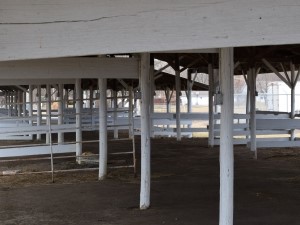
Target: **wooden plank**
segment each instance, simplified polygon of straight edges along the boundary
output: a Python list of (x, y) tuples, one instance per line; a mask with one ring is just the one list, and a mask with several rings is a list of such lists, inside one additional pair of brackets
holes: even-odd
[[(6, 81), (8, 77), (15, 80), (22, 79), (61, 79), (84, 78), (125, 78), (138, 79), (138, 69), (139, 61), (135, 58), (107, 58), (85, 57), (79, 57), (77, 58), (68, 58), (50, 59), (28, 60), (18, 61), (0, 62), (0, 79), (5, 79)], [(46, 82), (42, 81), (42, 85)]]
[(257, 129), (264, 130), (268, 130), (277, 129), (281, 130), (288, 129), (300, 129), (300, 120), (296, 119), (258, 119), (257, 122)]
[(155, 0), (151, 1), (129, 0), (118, 1), (104, 0), (99, 1), (91, 0), (64, 0), (49, 3), (44, 0), (37, 1), (33, 0), (2, 0), (0, 7), (1, 14), (0, 23), (0, 61), (9, 60), (41, 58), (119, 53), (138, 52), (175, 51), (226, 47), (231, 46), (245, 46), (291, 44), (299, 43), (300, 33), (300, 23), (294, 23), (300, 20), (298, 0), (285, 0), (283, 5), (282, 1), (267, 0), (254, 1), (242, 0), (222, 1), (200, 0), (173, 1), (171, 5), (169, 0)]
[(300, 141), (277, 141), (271, 140), (273, 141), (257, 142), (257, 147), (262, 148), (267, 148), (271, 147), (274, 148), (279, 147), (277, 148), (290, 147), (299, 147), (300, 145)]
[[(0, 149), (0, 157), (13, 157), (24, 156), (37, 155), (41, 155), (50, 154), (50, 147), (48, 146), (34, 146), (30, 147), (26, 147), (12, 148)], [(66, 145), (54, 145), (52, 146), (53, 154), (62, 153), (70, 153), (75, 152), (75, 144), (70, 144)]]

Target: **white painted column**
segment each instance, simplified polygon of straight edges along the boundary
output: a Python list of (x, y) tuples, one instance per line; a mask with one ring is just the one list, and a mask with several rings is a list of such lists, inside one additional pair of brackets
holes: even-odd
[(169, 113), (170, 113), (170, 97), (171, 99), (170, 94), (170, 88), (167, 88), (165, 93), (166, 97), (166, 112)]
[(13, 93), (13, 116), (17, 116), (18, 114), (17, 110), (18, 111), (17, 105), (18, 97), (18, 92), (16, 89)]
[(23, 102), (22, 107), (23, 117), (24, 117), (28, 116), (25, 114), (27, 114), (26, 107), (26, 91), (23, 91), (22, 94), (22, 104)]
[(155, 89), (154, 72), (154, 59), (153, 55), (150, 54), (150, 66), (149, 70), (150, 88), (150, 137), (153, 138), (154, 136), (154, 127), (152, 116), (154, 112), (154, 99)]
[(209, 134), (208, 143), (209, 147), (214, 147), (214, 104), (213, 100), (214, 92), (214, 78), (213, 69), (211, 64), (208, 65), (209, 84)]
[[(250, 115), (250, 90), (249, 90), (250, 88), (247, 83), (247, 87), (246, 102), (246, 114), (247, 116)], [(248, 119), (246, 119), (246, 123), (248, 126), (247, 130), (249, 131), (250, 124), (250, 120)], [(250, 135), (246, 135), (246, 139), (250, 139)], [(246, 78), (249, 80), (249, 77)]]
[(99, 90), (100, 94), (99, 107), (99, 180), (104, 180), (107, 174), (107, 79), (99, 79), (98, 82)]
[(22, 102), (22, 92), (23, 91), (19, 90), (17, 92), (17, 113), (18, 117), (21, 117), (21, 108), (22, 104), (21, 106)]
[(8, 101), (8, 97), (7, 92), (6, 90), (4, 94), (5, 98), (5, 109), (8, 109), (8, 104), (7, 106)]
[[(51, 87), (48, 83), (46, 86), (46, 97), (47, 101), (46, 108), (46, 114), (47, 118), (46, 120), (47, 122), (46, 121), (47, 126), (49, 126), (51, 122), (51, 115), (50, 117), (51, 113)], [(50, 135), (52, 134), (46, 133), (46, 144), (49, 144), (50, 142)]]
[(11, 117), (12, 115), (12, 101), (13, 97), (12, 96), (12, 92), (8, 92), (8, 104), (9, 102), (8, 109), (8, 116)]
[(233, 197), (234, 191), (233, 187), (234, 183), (234, 164), (233, 141), (233, 76), (233, 71), (234, 67), (233, 58), (233, 48), (221, 48), (220, 51), (220, 71), (221, 87), (221, 91), (223, 95), (223, 104), (221, 108), (221, 114), (220, 137), (220, 206), (219, 221), (219, 225), (233, 225)]
[(180, 105), (180, 99), (181, 91), (180, 76), (179, 59), (180, 58), (176, 57), (175, 62), (175, 76), (176, 94), (176, 125), (177, 137), (177, 141), (181, 141), (181, 125), (180, 112), (181, 114)]
[[(187, 97), (187, 112), (190, 113), (192, 112), (192, 86), (191, 71), (189, 68), (187, 71), (187, 93), (186, 91)], [(192, 138), (192, 132), (190, 132), (189, 137), (190, 138)], [(192, 127), (191, 124), (188, 124), (188, 128), (191, 128)]]
[(92, 115), (93, 107), (93, 86), (90, 86), (89, 91), (89, 107), (91, 111), (91, 115)]
[(251, 145), (250, 150), (254, 152), (255, 152), (255, 158), (257, 158), (256, 136), (256, 75), (255, 68), (250, 68), (248, 72), (248, 78), (250, 89), (250, 131)]
[[(63, 123), (63, 113), (64, 109), (63, 104), (64, 98), (63, 89), (64, 85), (62, 84), (58, 84), (58, 125), (62, 125)], [(64, 133), (62, 132), (58, 132), (58, 144), (63, 144), (64, 140)]]
[[(113, 116), (114, 120), (114, 124), (117, 124), (118, 114), (117, 109), (118, 111), (118, 95), (117, 97), (118, 93), (117, 90), (112, 90), (113, 104), (113, 109), (114, 111)], [(115, 126), (114, 129), (114, 139), (118, 139), (118, 127)], [(122, 95), (122, 102), (123, 100), (123, 94)], [(123, 93), (123, 91), (121, 92)]]
[(77, 163), (80, 164), (81, 162), (80, 157), (82, 153), (82, 130), (81, 126), (82, 124), (81, 120), (82, 106), (82, 94), (81, 83), (81, 79), (76, 79), (75, 82), (75, 95), (76, 101), (75, 105), (76, 111), (76, 149)]
[[(291, 71), (291, 109), (290, 118), (293, 119), (295, 118), (295, 88), (297, 81), (295, 81), (295, 68), (294, 64), (290, 63)], [(295, 131), (293, 128), (291, 131), (291, 138), (290, 136), (291, 141), (294, 141), (295, 139)]]
[(134, 126), (133, 109), (133, 87), (131, 86), (128, 87), (129, 99), (129, 110), (128, 117), (130, 126), (131, 124), (129, 131), (129, 138), (132, 138), (134, 134)]
[[(28, 102), (28, 113), (29, 117), (32, 117), (33, 115), (33, 85), (29, 85), (29, 89), (28, 92), (29, 90), (28, 97), (29, 97)], [(31, 125), (32, 127), (33, 123), (32, 119), (31, 118), (29, 121), (29, 125)], [(26, 112), (26, 108), (25, 106), (25, 110)], [(29, 136), (32, 137), (32, 135)]]
[[(41, 124), (41, 118), (42, 120), (41, 115), (41, 85), (38, 85), (37, 88), (37, 99), (38, 97), (37, 104), (37, 126), (40, 126)], [(37, 134), (37, 140), (41, 140), (41, 134)]]
[(142, 98), (141, 99), (141, 179), (140, 202), (140, 209), (147, 209), (150, 205), (150, 192), (151, 170), (151, 158), (150, 160), (151, 152), (150, 126), (150, 94), (151, 96), (150, 89), (150, 53), (141, 53), (141, 76), (140, 74), (141, 91)]

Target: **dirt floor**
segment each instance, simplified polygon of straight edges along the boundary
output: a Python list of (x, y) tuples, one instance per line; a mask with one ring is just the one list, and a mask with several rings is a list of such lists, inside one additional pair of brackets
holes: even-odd
[[(151, 209), (142, 211), (138, 210), (139, 200), (139, 177), (134, 178), (132, 169), (109, 170), (108, 178), (104, 181), (97, 181), (97, 171), (91, 172), (61, 173), (55, 174), (55, 183), (51, 183), (51, 174), (0, 176), (0, 225), (38, 225), (42, 224), (73, 225), (92, 225), (96, 224), (107, 225), (154, 225), (158, 224), (183, 225), (202, 224), (207, 225), (218, 224), (219, 182), (219, 172), (218, 147), (211, 149), (207, 147), (207, 139), (193, 138), (178, 142), (174, 139), (152, 139), (152, 172), (151, 195)], [(274, 149), (259, 149), (258, 160), (253, 160), (253, 154), (244, 146), (235, 147), (235, 211), (234, 218), (235, 224), (244, 225), (296, 225), (300, 224), (300, 148)], [(16, 168), (21, 171), (37, 171), (49, 169), (49, 160), (39, 161), (12, 163), (1, 163), (0, 167), (2, 171)], [(78, 168), (73, 159), (66, 160), (55, 160), (55, 169)], [(110, 142), (109, 147), (111, 151), (130, 149), (132, 143), (128, 142)], [(98, 144), (86, 144), (83, 149), (93, 152), (97, 151)], [(136, 145), (138, 150), (139, 140)]]

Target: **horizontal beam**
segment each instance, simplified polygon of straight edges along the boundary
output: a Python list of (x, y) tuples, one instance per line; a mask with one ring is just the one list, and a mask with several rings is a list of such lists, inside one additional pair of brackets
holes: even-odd
[(26, 79), (40, 79), (42, 83), (46, 83), (42, 80), (48, 81), (51, 79), (64, 79), (87, 78), (103, 78), (138, 79), (138, 68), (139, 60), (136, 58), (108, 58), (86, 57), (80, 57), (78, 58), (66, 58), (48, 59), (28, 60), (14, 61), (0, 62), (0, 80), (3, 79), (7, 81), (8, 76), (11, 80)]
[[(0, 149), (0, 157), (17, 157), (21, 156), (40, 155), (46, 155), (50, 154), (50, 146), (33, 146), (31, 147), (20, 147), (12, 148)], [(52, 146), (52, 150), (53, 154), (62, 153), (71, 153), (75, 152), (75, 144), (69, 144), (67, 145), (54, 145)]]
[(277, 129), (281, 130), (286, 129), (300, 129), (300, 120), (296, 119), (258, 119), (257, 122), (257, 129), (262, 130), (263, 130), (270, 129), (268, 130)]
[(55, 84), (73, 84), (75, 83), (75, 79), (12, 79), (2, 79), (0, 75), (0, 86), (20, 85), (38, 85)]
[(227, 47), (289, 44), (298, 44), (300, 39), (300, 23), (294, 23), (300, 20), (299, 5), (299, 0), (285, 0), (283, 5), (282, 1), (267, 0), (254, 1), (244, 0), (220, 1), (204, 0), (173, 1), (171, 5), (169, 0), (156, 0), (150, 1), (130, 0), (119, 1), (103, 0), (99, 1), (91, 0), (60, 0), (46, 5), (44, 1), (28, 0), (2, 0), (0, 7), (1, 14), (0, 21), (0, 61), (27, 59), (46, 58), (122, 53), (189, 51), (195, 49), (203, 49)]

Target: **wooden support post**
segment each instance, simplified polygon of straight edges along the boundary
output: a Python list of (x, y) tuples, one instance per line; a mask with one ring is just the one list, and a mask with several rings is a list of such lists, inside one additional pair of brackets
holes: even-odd
[(12, 103), (13, 107), (13, 114), (12, 112), (13, 116), (16, 116), (17, 114), (17, 97), (18, 91), (15, 90), (13, 93), (13, 105)]
[[(114, 113), (113, 111), (114, 124), (117, 124), (118, 116), (118, 94), (117, 90), (112, 90), (113, 103), (113, 107)], [(115, 126), (114, 129), (114, 139), (118, 139), (118, 127)], [(122, 102), (123, 100), (123, 95), (122, 97)]]
[[(62, 125), (63, 123), (63, 118), (64, 106), (63, 108), (64, 103), (62, 102), (64, 102), (63, 98), (64, 100), (63, 87), (65, 85), (61, 84), (58, 84), (58, 125)], [(63, 144), (64, 140), (64, 133), (62, 132), (58, 132), (58, 144)]]
[[(81, 79), (76, 79), (75, 84), (75, 97), (76, 101), (75, 105), (76, 109), (76, 149), (77, 163), (80, 164), (81, 162), (82, 146), (82, 131), (81, 127), (82, 123), (81, 121), (82, 103), (82, 94), (81, 83)], [(74, 96), (73, 97), (74, 99)]]
[(22, 101), (21, 111), (23, 116), (24, 117), (28, 116), (26, 114), (26, 90), (22, 90), (24, 91), (21, 91)]
[(154, 73), (154, 59), (153, 54), (150, 54), (150, 68), (149, 72), (150, 80), (150, 135), (153, 139), (154, 135), (154, 126), (152, 116), (154, 112), (154, 100), (155, 90)]
[(223, 104), (221, 110), (220, 142), (220, 206), (219, 221), (219, 225), (233, 225), (233, 197), (234, 191), (233, 187), (234, 173), (234, 164), (233, 141), (233, 76), (233, 70), (234, 66), (233, 59), (233, 48), (221, 48), (220, 51), (220, 69), (221, 89), (223, 96)]
[(89, 91), (89, 107), (91, 111), (91, 116), (94, 116), (92, 115), (93, 107), (93, 86), (90, 86)]
[(22, 112), (21, 108), (22, 110), (22, 104), (21, 106), (22, 102), (22, 92), (23, 91), (19, 90), (17, 92), (17, 113), (18, 117), (21, 117)]
[[(37, 126), (41, 126), (41, 122), (42, 118), (41, 115), (42, 117), (41, 110), (41, 85), (38, 85), (37, 88), (37, 100), (38, 98), (37, 103)], [(41, 134), (37, 134), (36, 137), (37, 140), (41, 140)]]
[(211, 64), (208, 65), (209, 84), (209, 136), (208, 143), (209, 147), (214, 147), (214, 103), (213, 99), (214, 93), (214, 78), (213, 69)]
[(150, 124), (150, 77), (150, 53), (141, 53), (141, 76), (140, 74), (141, 91), (142, 98), (141, 99), (141, 179), (140, 202), (140, 209), (147, 209), (150, 205), (150, 186), (151, 176), (150, 157), (151, 153)]
[(134, 134), (134, 126), (133, 109), (133, 87), (131, 86), (130, 85), (128, 89), (129, 93), (129, 107), (128, 118), (131, 129), (129, 129), (129, 138), (132, 138)]
[[(29, 99), (28, 104), (28, 111), (29, 117), (32, 117), (33, 115), (33, 85), (29, 85), (29, 91), (28, 95)], [(29, 123), (32, 127), (33, 122), (30, 118)]]
[(250, 68), (248, 72), (248, 79), (250, 87), (250, 129), (251, 145), (250, 150), (254, 152), (255, 153), (255, 157), (257, 160), (257, 156), (256, 137), (256, 75), (255, 68)]
[(99, 79), (98, 82), (100, 96), (99, 103), (99, 180), (104, 180), (107, 174), (107, 79)]
[(181, 141), (181, 125), (180, 112), (181, 114), (180, 107), (180, 99), (181, 89), (180, 76), (179, 59), (180, 58), (176, 57), (175, 62), (175, 76), (176, 96), (176, 125), (177, 137), (177, 141)]
[[(46, 86), (46, 97), (47, 101), (46, 108), (46, 125), (49, 126), (50, 126), (51, 122), (51, 87), (48, 83)], [(48, 132), (47, 134), (46, 132), (46, 144), (50, 144), (50, 135), (52, 135)]]
[[(187, 72), (187, 112), (190, 113), (192, 112), (192, 89), (193, 83), (191, 77), (191, 69), (188, 69)], [(189, 135), (189, 138), (192, 138), (192, 131)], [(188, 124), (188, 128), (191, 128), (191, 124)]]
[[(290, 62), (291, 72), (291, 109), (290, 118), (293, 119), (295, 118), (295, 88), (297, 81), (295, 81), (295, 65), (291, 63)], [(291, 133), (290, 140), (293, 141), (295, 140), (295, 130), (293, 129), (292, 128)]]
[(4, 92), (5, 104), (5, 109), (7, 109), (7, 91)]
[(165, 92), (166, 98), (166, 112), (169, 113), (170, 113), (170, 89), (168, 86)]
[[(33, 115), (33, 85), (29, 85), (28, 94), (28, 113), (29, 117), (32, 117)], [(32, 127), (33, 123), (32, 119), (31, 119), (27, 122), (29, 122), (29, 126), (30, 124)], [(27, 116), (25, 115), (26, 109), (26, 105), (24, 108), (24, 116)], [(25, 97), (25, 101), (23, 102), (26, 102), (26, 92), (24, 92), (25, 96), (23, 97)], [(29, 136), (32, 138), (32, 135)]]
[[(188, 113), (191, 113), (192, 111), (192, 85), (191, 72), (192, 72), (189, 68), (187, 74), (188, 75), (187, 78), (188, 78), (187, 81), (187, 97)], [(189, 126), (190, 128), (190, 125)]]

